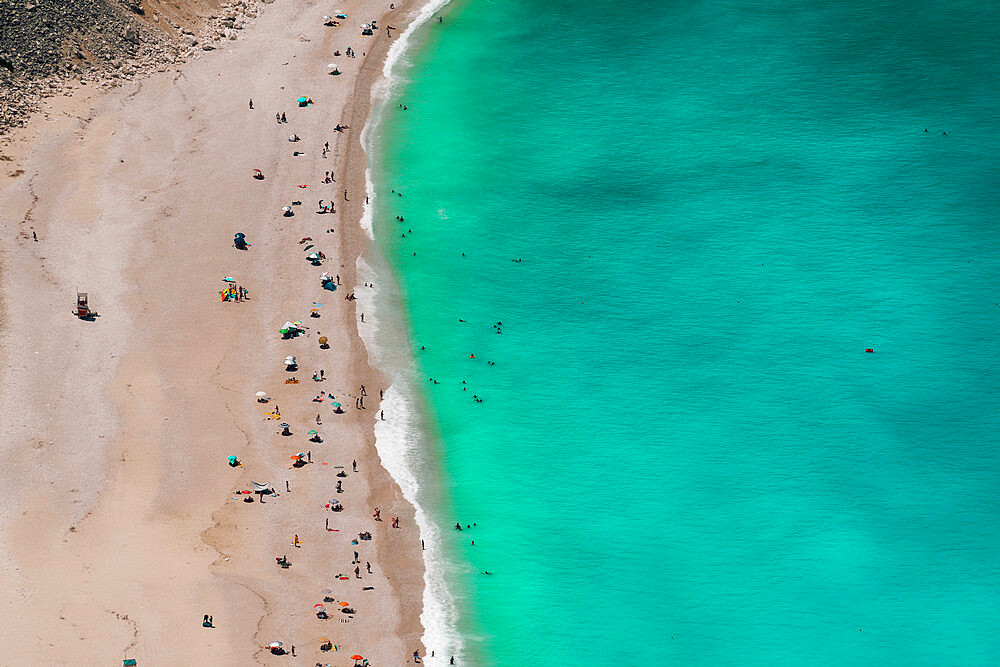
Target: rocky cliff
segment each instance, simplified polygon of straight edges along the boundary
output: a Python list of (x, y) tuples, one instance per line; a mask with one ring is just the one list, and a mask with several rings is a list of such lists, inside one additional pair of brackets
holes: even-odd
[(271, 0), (237, 0), (220, 4), (217, 0), (0, 0), (0, 133), (23, 124), (38, 102), (46, 96), (68, 92), (75, 85), (106, 85), (140, 76), (145, 72), (190, 56), (198, 49), (211, 50), (220, 40), (233, 39), (249, 20), (257, 15), (257, 4)]

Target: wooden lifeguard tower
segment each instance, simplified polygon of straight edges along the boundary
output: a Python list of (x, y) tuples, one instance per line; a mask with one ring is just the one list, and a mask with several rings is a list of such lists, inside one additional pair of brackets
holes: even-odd
[(75, 313), (78, 318), (83, 319), (92, 319), (98, 316), (98, 313), (89, 308), (88, 293), (77, 292), (77, 303)]

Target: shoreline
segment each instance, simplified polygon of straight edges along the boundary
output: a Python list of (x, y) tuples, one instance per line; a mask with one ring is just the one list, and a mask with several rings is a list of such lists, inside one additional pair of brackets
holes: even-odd
[(367, 158), (365, 173), (366, 191), (372, 193), (372, 202), (364, 207), (360, 224), (372, 241), (357, 259), (357, 272), (371, 283), (372, 290), (361, 294), (357, 304), (367, 312), (370, 324), (361, 335), (370, 361), (389, 381), (383, 402), (390, 416), (388, 421), (377, 421), (375, 427), (375, 445), (384, 466), (402, 490), (403, 496), (415, 509), (423, 548), (424, 575), (423, 610), (420, 617), (425, 649), (436, 652), (438, 658), (427, 657), (428, 664), (445, 664), (446, 657), (469, 658), (458, 625), (459, 612), (454, 582), (447, 579), (446, 570), (456, 565), (454, 555), (449, 553), (441, 531), (446, 512), (442, 504), (442, 468), (434, 462), (440, 460), (428, 407), (416, 384), (414, 351), (406, 322), (407, 317), (394, 269), (384, 255), (375, 233), (374, 219), (383, 196), (372, 177), (378, 166), (377, 129), (389, 111), (398, 85), (406, 84), (410, 63), (403, 57), (423, 44), (413, 44), (417, 32), (437, 14), (451, 5), (451, 0), (430, 0), (421, 7), (417, 16), (391, 46), (383, 62), (382, 71), (371, 87), (372, 106), (359, 139)]
[[(192, 95), (221, 67), (213, 100), (259, 82), (267, 63), (249, 72), (224, 62), (235, 54), (250, 62), (302, 47), (315, 61), (330, 59), (317, 53), (333, 41), (361, 42), (347, 33), (356, 16), (378, 15), (371, 2), (347, 10), (352, 18), (336, 31), (309, 37), (324, 45), (295, 43), (298, 28), (280, 27), (285, 36), (270, 53), (248, 53), (262, 32), (294, 23), (291, 5), (270, 4), (247, 35), (226, 49), (113, 92), (60, 100), (35, 116), (16, 142), (26, 153), (4, 166), (30, 165), (28, 182), (10, 176), (0, 199), (28, 212), (19, 224), (21, 239), (3, 247), (4, 273), (51, 267), (50, 281), (41, 286), (30, 270), (3, 289), (7, 312), (3, 352), (9, 359), (44, 351), (45, 364), (29, 358), (23, 383), (7, 383), (6, 394), (26, 397), (6, 411), (12, 425), (19, 407), (35, 413), (16, 432), (21, 435), (45, 423), (48, 444), (9, 474), (21, 483), (52, 478), (52, 490), (33, 489), (18, 518), (4, 527), (11, 558), (5, 559), (6, 605), (16, 619), (3, 634), (37, 648), (37, 663), (58, 664), (68, 656), (119, 660), (123, 649), (136, 658), (216, 656), (220, 665), (240, 654), (266, 665), (271, 657), (260, 647), (282, 635), (305, 656), (317, 651), (316, 631), (343, 636), (344, 626), (309, 618), (317, 595), (322, 571), (335, 572), (330, 553), (348, 554), (347, 544), (306, 551), (325, 536), (300, 525), (303, 514), (319, 517), (310, 501), (332, 493), (333, 480), (283, 472), (270, 422), (263, 422), (252, 392), (265, 385), (288, 420), (304, 431), (313, 405), (287, 410), (309, 390), (281, 384), (277, 363), (283, 354), (297, 354), (304, 366), (298, 377), (308, 382), (307, 360), (337, 369), (337, 397), (355, 392), (351, 377), (371, 387), (385, 385), (361, 345), (355, 308), (339, 303), (355, 275), (354, 262), (368, 243), (359, 224), (360, 195), (335, 217), (343, 292), (320, 292), (316, 277), (290, 249), (307, 214), (286, 220), (270, 214), (292, 183), (310, 178), (298, 165), (274, 157), (291, 147), (278, 138), (273, 149), (231, 144), (230, 132), (288, 134), (267, 125), (271, 106), (291, 93), (255, 93), (261, 125), (230, 113), (220, 129)], [(377, 587), (353, 621), (356, 649), (374, 661), (397, 663), (419, 646), (422, 560), (416, 538), (400, 544), (384, 523), (375, 530)], [(379, 463), (370, 409), (326, 426), (324, 440), (337, 442), (337, 464), (356, 459), (365, 474), (336, 520), (344, 530), (371, 530), (370, 507), (401, 518), (401, 537), (413, 533), (413, 508), (402, 498), (398, 485)], [(363, 193), (366, 159), (359, 137), (389, 40), (375, 39), (375, 50), (366, 50), (353, 87), (339, 112), (330, 111), (332, 92), (312, 94), (323, 111), (288, 123), (317, 149), (315, 131), (338, 122), (352, 126), (351, 137), (330, 137), (338, 173), (347, 168), (346, 190)], [(321, 328), (338, 334), (339, 347), (320, 362), (311, 334), (289, 345), (273, 334), (281, 320), (302, 318), (302, 284), (327, 302)], [(57, 398), (86, 420), (93, 444), (81, 445), (78, 419), (42, 402), (51, 382), (32, 392), (25, 388), (43, 365), (63, 379)], [(102, 318), (85, 324), (68, 315), (67, 283), (83, 279)], [(281, 494), (261, 507), (226, 502), (231, 490), (267, 479)], [(219, 276), (236, 273), (252, 292), (248, 304), (220, 304), (211, 295)], [(25, 341), (22, 327), (41, 316), (50, 322), (47, 342)], [(239, 226), (256, 246), (242, 258), (225, 245)], [(407, 4), (382, 22), (405, 24), (418, 10)], [(269, 559), (285, 550), (296, 567), (282, 573)], [(68, 494), (89, 495), (76, 515), (65, 512)], [(197, 624), (202, 610), (213, 611), (217, 628), (209, 634)], [(245, 177), (252, 162), (269, 176), (259, 188)], [(48, 121), (60, 128), (26, 144), (24, 138)], [(24, 446), (12, 434), (2, 445), (7, 456)], [(237, 452), (245, 467), (230, 472), (223, 460)], [(287, 531), (303, 536), (303, 549), (289, 548)], [(42, 233), (39, 247), (26, 236), (28, 230)], [(397, 628), (390, 638), (381, 633), (389, 621)], [(208, 215), (222, 224), (206, 226), (198, 218)], [(99, 407), (113, 412), (95, 423)], [(279, 489), (288, 478), (292, 494)]]

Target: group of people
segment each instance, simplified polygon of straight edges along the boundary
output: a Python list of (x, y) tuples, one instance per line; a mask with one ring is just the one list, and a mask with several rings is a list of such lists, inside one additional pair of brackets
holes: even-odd
[[(224, 292), (224, 300), (242, 301), (248, 298), (248, 293), (242, 285), (229, 285)], [(362, 561), (358, 551), (354, 551), (354, 572), (357, 579), (362, 577), (361, 563), (364, 562), (364, 572), (370, 575), (374, 572), (370, 561)], [(319, 199), (317, 214), (337, 213), (334, 201)], [(356, 408), (362, 410), (366, 408), (364, 401), (367, 394), (363, 385), (356, 397)], [(363, 540), (372, 540), (372, 532), (362, 532), (351, 542), (356, 546)], [(325, 171), (321, 182), (328, 185), (336, 182), (333, 171)], [(322, 391), (311, 400), (315, 402), (326, 402), (326, 398), (333, 399), (333, 394)], [(284, 124), (289, 122), (285, 112), (275, 113), (276, 124)], [(324, 371), (320, 370), (313, 373), (313, 380), (319, 382), (326, 379)], [(292, 543), (293, 548), (302, 549), (303, 544), (298, 535), (294, 535)], [(335, 278), (325, 277), (332, 288), (340, 284), (340, 275)], [(391, 520), (391, 528), (400, 530), (400, 517), (394, 516)], [(277, 560), (279, 566), (285, 568), (290, 565), (286, 556), (281, 556)], [(329, 142), (324, 142), (322, 152), (324, 159), (330, 151)], [(341, 132), (350, 128), (346, 125), (338, 123), (333, 131)], [(373, 516), (376, 521), (381, 521), (380, 508), (375, 507)], [(337, 493), (344, 493), (343, 480), (337, 480)], [(299, 102), (298, 106), (308, 106), (313, 103), (311, 99), (307, 98)], [(319, 648), (325, 651), (331, 650), (332, 644), (328, 641)], [(284, 653), (283, 648), (271, 646), (271, 653)], [(211, 616), (205, 615), (206, 627), (213, 627)], [(355, 57), (355, 52), (348, 46), (346, 53), (348, 57)], [(413, 651), (414, 662), (420, 662), (419, 651)], [(331, 532), (329, 516), (325, 520), (326, 531)], [(321, 259), (327, 258), (321, 251), (315, 250), (316, 255)], [(352, 471), (357, 472), (358, 468), (357, 461), (352, 461)], [(337, 477), (347, 477), (347, 473), (342, 470), (337, 473)], [(280, 416), (276, 404), (273, 414), (268, 417)], [(354, 301), (353, 292), (344, 297), (349, 301)], [(345, 188), (343, 193), (345, 201), (349, 201), (348, 192)], [(292, 133), (293, 141), (301, 140), (298, 134)], [(337, 407), (336, 412), (344, 413), (334, 401), (333, 405)], [(322, 438), (315, 436), (313, 442), (322, 442)], [(321, 416), (317, 414), (316, 423), (321, 424)], [(317, 617), (321, 619), (326, 615), (317, 613)], [(449, 664), (456, 664), (453, 656)], [(299, 156), (306, 154), (296, 151)], [(304, 458), (311, 459), (310, 453)], [(380, 415), (384, 420), (384, 411)], [(292, 656), (295, 649), (291, 647)], [(252, 100), (249, 106), (253, 109)], [(367, 195), (364, 201), (368, 202)], [(398, 220), (402, 222), (402, 216)], [(287, 491), (291, 488), (286, 486)], [(338, 501), (337, 505), (342, 508)], [(355, 611), (350, 609), (351, 614)]]
[(241, 285), (236, 285), (230, 284), (228, 288), (219, 292), (223, 302), (224, 301), (242, 302), (248, 299), (248, 291)]

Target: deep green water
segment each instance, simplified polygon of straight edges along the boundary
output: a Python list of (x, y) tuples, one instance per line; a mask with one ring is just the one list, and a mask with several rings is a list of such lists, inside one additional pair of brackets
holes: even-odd
[[(1000, 94), (1000, 4), (977, 2), (538, 2), (498, 0), (454, 3), (423, 29), (406, 75), (375, 132), (376, 235), (402, 296), (417, 386), (429, 435), (426, 453), (441, 472), (442, 495), (428, 508), (443, 530), (466, 665), (685, 664), (987, 665), (1000, 663), (1000, 474), (997, 337), (1000, 314)], [(458, 533), (454, 521), (478, 526)]]

